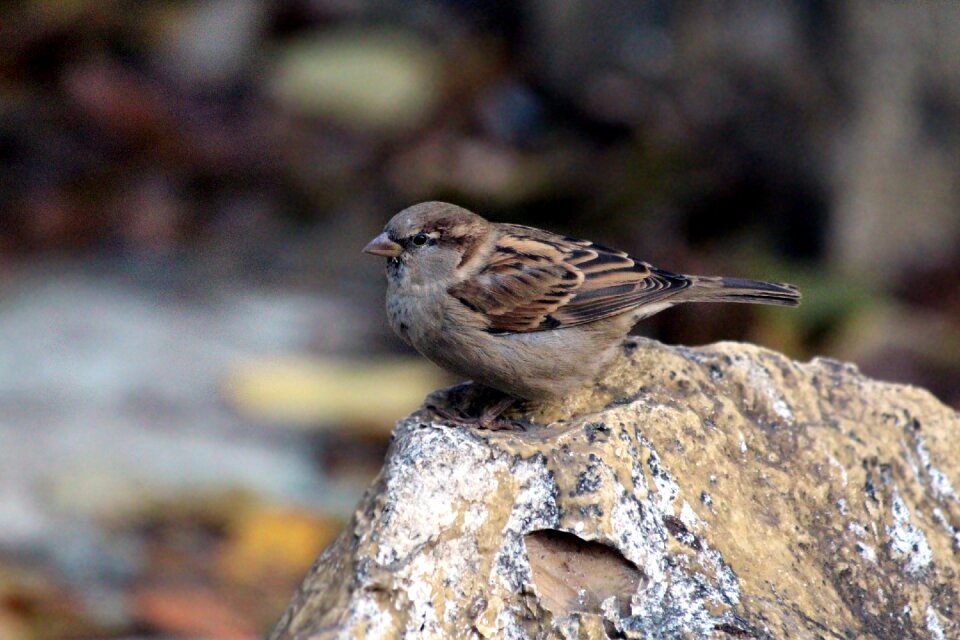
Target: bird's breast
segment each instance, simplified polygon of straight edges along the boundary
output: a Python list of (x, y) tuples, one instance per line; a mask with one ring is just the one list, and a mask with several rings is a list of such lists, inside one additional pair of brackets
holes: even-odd
[(442, 297), (434, 292), (422, 289), (398, 290), (387, 293), (387, 315), (389, 324), (398, 336), (422, 352), (424, 348), (435, 342), (437, 334), (442, 330), (444, 319)]

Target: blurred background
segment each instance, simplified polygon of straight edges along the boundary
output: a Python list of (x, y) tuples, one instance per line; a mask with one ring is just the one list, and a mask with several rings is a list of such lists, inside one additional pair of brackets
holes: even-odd
[(637, 327), (642, 334), (678, 344), (747, 339), (805, 360), (819, 354), (854, 361), (870, 376), (922, 385), (960, 409), (960, 3), (569, 0), (206, 0), (23, 0), (0, 4), (0, 638), (255, 638), (274, 622), (313, 559), (341, 527), (380, 464), (393, 423), (449, 379), (403, 348), (384, 320), (382, 262), (358, 251), (400, 208), (425, 199), (449, 199), (497, 220), (527, 223), (621, 247), (666, 269), (787, 280), (802, 285), (806, 301), (797, 311), (723, 304), (670, 310)]

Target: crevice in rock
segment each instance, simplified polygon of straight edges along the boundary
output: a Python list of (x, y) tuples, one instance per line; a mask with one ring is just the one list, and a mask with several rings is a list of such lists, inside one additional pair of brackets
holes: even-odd
[(603, 614), (601, 604), (610, 597), (616, 598), (616, 607), (628, 615), (630, 600), (645, 580), (643, 572), (615, 549), (600, 543), (585, 540), (571, 533), (550, 529), (532, 531), (523, 537), (536, 588), (542, 606), (557, 617), (567, 617), (574, 613)]

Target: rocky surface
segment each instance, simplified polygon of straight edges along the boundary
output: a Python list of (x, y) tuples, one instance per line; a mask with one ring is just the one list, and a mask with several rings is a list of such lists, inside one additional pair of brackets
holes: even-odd
[[(298, 638), (924, 638), (960, 638), (960, 417), (924, 390), (865, 379), (854, 367), (823, 359), (801, 364), (754, 346), (726, 343), (693, 349), (630, 340), (603, 380), (557, 407), (538, 407), (520, 417), (537, 422), (526, 430), (483, 432), (449, 425), (426, 408), (400, 422), (382, 473), (362, 500), (348, 529), (323, 553), (271, 636), (275, 640)], [(430, 402), (469, 403), (471, 389), (462, 387), (438, 393)]]

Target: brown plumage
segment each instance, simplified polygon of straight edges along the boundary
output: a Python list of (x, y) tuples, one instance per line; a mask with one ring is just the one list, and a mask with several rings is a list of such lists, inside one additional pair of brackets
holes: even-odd
[(490, 222), (462, 208), (447, 203), (427, 202), (403, 210), (388, 223), (384, 232), (364, 249), (369, 253), (387, 257), (388, 292), (387, 301), (388, 318), (396, 333), (426, 356), (449, 370), (516, 397), (533, 399), (559, 396), (591, 380), (636, 321), (682, 302), (744, 302), (794, 306), (800, 303), (800, 292), (792, 285), (734, 278), (690, 276), (659, 269), (624, 252), (531, 227)]
[(450, 287), (449, 293), (466, 305), (488, 316), (491, 330), (505, 333), (567, 328), (607, 318), (668, 299), (673, 303), (689, 301), (724, 301), (795, 305), (799, 303), (799, 292), (791, 285), (725, 278), (708, 278), (682, 275), (659, 269), (629, 256), (624, 252), (607, 248), (592, 242), (565, 237), (533, 228), (516, 225), (498, 225), (499, 236), (485, 266), (471, 277)]

